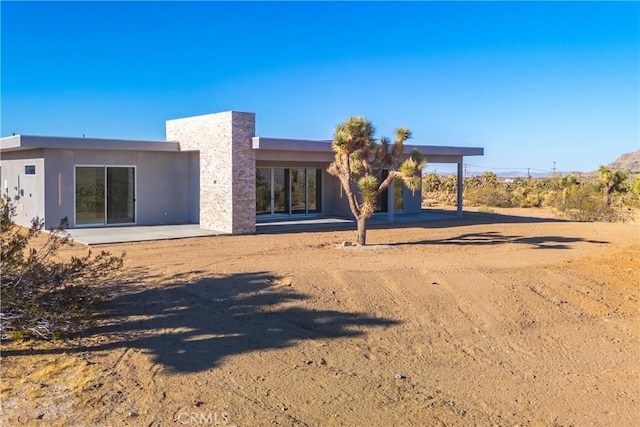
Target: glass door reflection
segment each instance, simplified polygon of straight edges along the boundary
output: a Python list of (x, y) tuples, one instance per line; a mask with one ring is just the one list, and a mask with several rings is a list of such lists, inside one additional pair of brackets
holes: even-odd
[(274, 168), (273, 173), (274, 186), (273, 187), (273, 214), (287, 214), (290, 212), (289, 201), (289, 193), (287, 184), (289, 180), (289, 170), (281, 168)]
[(301, 215), (321, 212), (321, 191), (322, 169), (292, 168), (256, 168), (256, 215)]

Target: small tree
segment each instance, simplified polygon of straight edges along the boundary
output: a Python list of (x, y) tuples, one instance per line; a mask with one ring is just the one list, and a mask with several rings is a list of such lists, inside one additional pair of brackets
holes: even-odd
[[(366, 222), (374, 213), (376, 200), (395, 180), (400, 179), (414, 192), (420, 187), (420, 175), (426, 161), (419, 151), (414, 150), (408, 158), (401, 163), (405, 141), (412, 137), (408, 128), (400, 127), (395, 130), (395, 141), (392, 145), (388, 138), (382, 137), (378, 143), (375, 138), (375, 128), (372, 123), (363, 117), (351, 117), (335, 128), (332, 146), (335, 153), (335, 160), (330, 166), (327, 172), (339, 179), (346, 195), (352, 213), (357, 222), (358, 244), (366, 245)], [(388, 171), (386, 178), (382, 179), (383, 169)]]
[(579, 183), (576, 177), (573, 174), (569, 174), (564, 176), (560, 179), (560, 186), (563, 188), (567, 188), (576, 185), (580, 184)]
[(118, 257), (104, 251), (94, 256), (91, 251), (81, 257), (73, 257), (68, 261), (55, 260), (58, 251), (71, 242), (69, 235), (66, 231), (67, 219), (63, 219), (59, 227), (50, 230), (46, 240), (34, 244), (32, 240), (38, 237), (44, 231), (44, 221), (37, 217), (33, 219), (31, 227), (27, 229), (16, 225), (13, 220), (16, 210), (17, 197), (13, 199), (4, 194), (1, 201), (0, 210), (1, 247), (0, 258), (2, 273), (0, 280), (0, 339), (24, 337), (30, 335), (48, 339), (77, 331), (90, 321), (100, 295), (100, 286), (114, 279), (113, 274), (122, 267), (124, 254)]
[(599, 175), (600, 181), (603, 186), (604, 196), (604, 200), (607, 206), (611, 206), (611, 196), (615, 191), (619, 190), (622, 183), (628, 178), (628, 174), (622, 170), (618, 170), (614, 172), (604, 166), (600, 166), (599, 171)]

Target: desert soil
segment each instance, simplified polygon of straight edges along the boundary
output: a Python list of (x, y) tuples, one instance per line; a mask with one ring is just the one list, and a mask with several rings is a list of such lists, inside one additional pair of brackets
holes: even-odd
[[(4, 426), (26, 425), (119, 426), (209, 425), (488, 426), (640, 426), (640, 228), (638, 223), (580, 223), (555, 220), (548, 212), (536, 210), (501, 210), (493, 214), (472, 213), (462, 220), (436, 221), (394, 229), (369, 230), (367, 248), (340, 245), (354, 239), (354, 231), (341, 231), (202, 238), (103, 246), (107, 251), (127, 253), (124, 278), (108, 292), (104, 318), (82, 338), (67, 342), (2, 343), (2, 408), (0, 423)], [(87, 251), (79, 244), (66, 251), (66, 255)]]

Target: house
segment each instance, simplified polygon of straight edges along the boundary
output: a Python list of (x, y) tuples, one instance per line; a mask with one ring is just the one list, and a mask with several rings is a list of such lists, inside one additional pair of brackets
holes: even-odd
[[(266, 218), (324, 216), (351, 216), (350, 211), (338, 180), (325, 171), (334, 157), (330, 141), (316, 141), (255, 137), (255, 113), (229, 111), (166, 121), (166, 141), (148, 141), (17, 135), (0, 139), (0, 180), (3, 192), (11, 196), (19, 194), (16, 223), (27, 226), (35, 215), (44, 218), (46, 227), (56, 226), (64, 216), (69, 219), (69, 228), (196, 223), (202, 228), (235, 234), (255, 233), (257, 219)], [(462, 216), (462, 168), (464, 156), (483, 156), (483, 148), (405, 145), (405, 156), (415, 148), (422, 152), (430, 163), (457, 163), (458, 177), (458, 215)], [(392, 222), (395, 214), (421, 213), (421, 194), (414, 194), (398, 182), (379, 201), (378, 208)]]

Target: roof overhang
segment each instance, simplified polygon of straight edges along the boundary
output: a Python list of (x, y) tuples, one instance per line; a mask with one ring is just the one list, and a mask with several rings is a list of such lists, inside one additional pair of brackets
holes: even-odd
[(47, 148), (52, 149), (72, 149), (97, 150), (149, 151), (176, 152), (180, 152), (180, 146), (177, 142), (157, 141), (126, 140), (116, 139), (82, 138), (21, 135), (9, 136), (11, 137), (0, 138), (0, 152), (8, 152)]
[[(325, 140), (305, 140), (259, 137), (253, 137), (252, 146), (256, 153), (256, 160), (273, 161), (320, 161), (331, 162), (334, 158), (331, 141)], [(425, 155), (428, 163), (459, 163), (464, 156), (484, 156), (484, 149), (480, 147), (462, 147), (418, 145), (404, 145), (403, 156), (409, 156), (414, 149)]]

